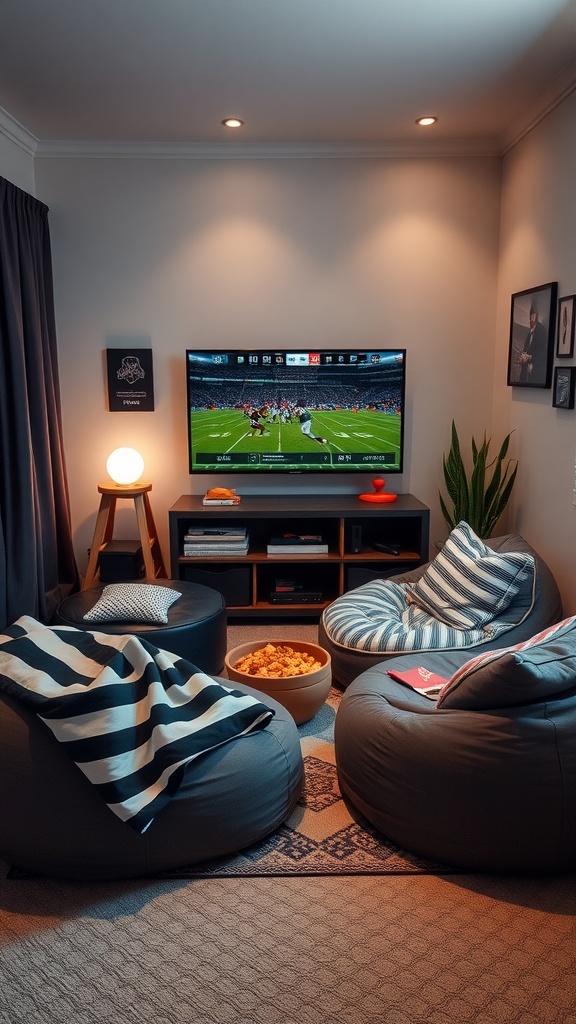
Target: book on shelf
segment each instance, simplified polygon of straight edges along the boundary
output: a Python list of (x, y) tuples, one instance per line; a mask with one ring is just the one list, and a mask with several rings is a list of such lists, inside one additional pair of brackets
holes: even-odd
[(232, 506), (240, 504), (240, 496), (236, 496), (231, 498), (213, 499), (205, 497), (201, 500), (204, 506)]
[(184, 537), (184, 543), (191, 545), (199, 545), (203, 546), (220, 545), (245, 542), (247, 538), (245, 536), (237, 535), (233, 535), (229, 537), (224, 536), (212, 537)]
[(286, 533), (281, 535), (277, 535), (270, 537), (270, 544), (276, 546), (306, 546), (322, 544), (324, 543), (322, 534), (314, 534), (308, 533), (304, 534)]
[(224, 528), (189, 529), (183, 538), (185, 543), (220, 543), (232, 541), (239, 541), (247, 539), (247, 532), (246, 528), (238, 527)]
[(423, 665), (403, 672), (391, 670), (386, 673), (394, 680), (408, 686), (412, 689), (432, 700), (436, 700), (440, 692), (449, 680), (427, 669)]
[(320, 543), (314, 544), (310, 543), (304, 544), (283, 544), (277, 545), (270, 542), (267, 546), (267, 555), (280, 555), (284, 556), (293, 555), (304, 556), (328, 554), (329, 549), (327, 543)]
[(217, 556), (230, 556), (234, 557), (239, 556), (246, 555), (249, 549), (248, 543), (243, 545), (239, 544), (219, 545), (184, 545), (183, 554), (186, 557), (199, 557), (203, 558)]
[(234, 555), (247, 553), (249, 546), (249, 537), (229, 538), (219, 536), (207, 540), (204, 538), (197, 538), (192, 541), (188, 541), (184, 538), (183, 549), (184, 556), (197, 555), (203, 555), (201, 556), (223, 554)]

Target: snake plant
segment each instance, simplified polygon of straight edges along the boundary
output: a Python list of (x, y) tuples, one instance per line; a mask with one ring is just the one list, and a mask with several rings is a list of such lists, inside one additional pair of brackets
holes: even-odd
[(480, 447), (472, 436), (472, 471), (468, 477), (463, 461), (458, 434), (453, 420), (450, 450), (443, 457), (443, 468), (446, 491), (453, 507), (451, 512), (440, 492), (440, 505), (445, 519), (451, 529), (462, 520), (466, 521), (480, 538), (489, 538), (509, 499), (515, 482), (518, 465), (511, 459), (506, 460), (511, 434), (506, 436), (497, 455), (490, 460), (491, 438), (484, 437)]

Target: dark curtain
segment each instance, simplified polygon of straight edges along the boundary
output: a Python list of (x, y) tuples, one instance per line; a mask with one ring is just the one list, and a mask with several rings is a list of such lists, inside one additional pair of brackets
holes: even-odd
[(0, 177), (0, 629), (27, 613), (48, 625), (59, 603), (79, 584), (72, 543), (69, 504), (62, 439), (48, 207)]

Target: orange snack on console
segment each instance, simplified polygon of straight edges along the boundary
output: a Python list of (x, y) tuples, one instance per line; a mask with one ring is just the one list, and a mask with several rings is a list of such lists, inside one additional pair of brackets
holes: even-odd
[(305, 652), (295, 652), (290, 646), (267, 644), (267, 645), (245, 656), (235, 663), (234, 668), (243, 673), (257, 677), (277, 677), (284, 678), (306, 674), (321, 668), (321, 663)]
[(206, 491), (205, 497), (209, 499), (230, 499), (236, 497), (236, 490), (222, 487), (213, 487)]

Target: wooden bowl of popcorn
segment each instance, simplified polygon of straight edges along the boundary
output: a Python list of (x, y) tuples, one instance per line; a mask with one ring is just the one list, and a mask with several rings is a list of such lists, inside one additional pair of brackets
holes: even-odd
[(316, 644), (294, 640), (272, 640), (265, 642), (261, 640), (242, 644), (229, 651), (225, 658), (226, 673), (229, 680), (239, 682), (258, 690), (281, 703), (291, 713), (297, 725), (309, 721), (325, 702), (331, 688), (331, 661), (329, 653)]

